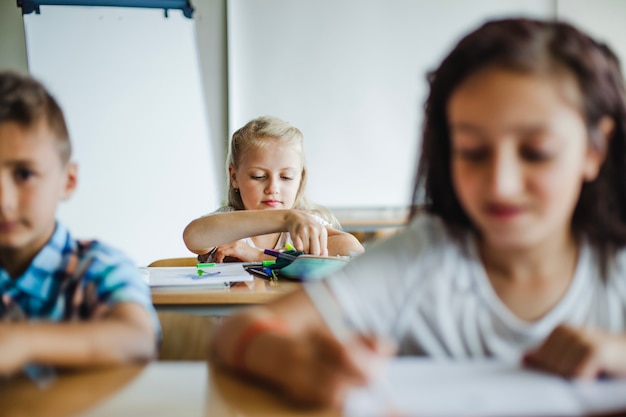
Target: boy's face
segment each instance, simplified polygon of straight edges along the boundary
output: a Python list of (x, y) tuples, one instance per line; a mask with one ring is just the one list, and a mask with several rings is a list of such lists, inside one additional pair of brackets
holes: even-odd
[(447, 110), (451, 136), (451, 164), (454, 187), (461, 204), (478, 229), (489, 246), (503, 250), (528, 248), (569, 237), (573, 212), (579, 198), (583, 182), (594, 180), (603, 160), (603, 154), (588, 146), (588, 129), (577, 107), (580, 94), (573, 79), (557, 80), (555, 76), (537, 76), (491, 68), (471, 76), (456, 89), (449, 100)]
[(45, 245), (54, 231), (56, 210), (58, 202), (67, 198), (71, 195), (76, 185), (76, 166), (72, 163), (63, 164), (60, 157), (57, 140), (50, 131), (46, 123), (40, 122), (32, 127), (26, 128), (14, 122), (0, 123), (0, 254), (12, 253), (19, 259), (32, 257)]
[(232, 185), (239, 190), (245, 209), (250, 210), (279, 209), (290, 209), (294, 206), (301, 180), (301, 174), (303, 169), (301, 154), (299, 148), (293, 144), (284, 142), (271, 138), (266, 138), (262, 147), (253, 146), (248, 149), (240, 162), (239, 168), (235, 170), (231, 165), (229, 168)]

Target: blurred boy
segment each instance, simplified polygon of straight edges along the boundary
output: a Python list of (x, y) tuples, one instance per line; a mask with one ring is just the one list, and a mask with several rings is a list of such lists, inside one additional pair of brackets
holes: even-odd
[(0, 375), (14, 373), (28, 364), (42, 364), (66, 367), (118, 364), (155, 357), (159, 329), (158, 320), (151, 303), (150, 293), (137, 268), (120, 252), (99, 242), (82, 242), (73, 239), (66, 228), (55, 219), (57, 204), (71, 196), (77, 184), (77, 166), (70, 161), (71, 146), (62, 111), (55, 100), (41, 84), (29, 77), (10, 72), (0, 72)]

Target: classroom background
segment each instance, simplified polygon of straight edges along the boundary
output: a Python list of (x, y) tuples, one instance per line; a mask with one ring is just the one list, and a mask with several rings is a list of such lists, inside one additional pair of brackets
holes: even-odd
[(140, 266), (159, 258), (190, 256), (182, 241), (182, 229), (192, 219), (216, 209), (222, 202), (226, 183), (224, 161), (228, 140), (232, 132), (256, 116), (272, 114), (288, 121), (303, 130), (309, 171), (308, 194), (312, 200), (332, 208), (353, 231), (374, 229), (401, 220), (409, 202), (426, 88), (426, 74), (463, 34), (488, 19), (517, 15), (571, 21), (609, 44), (626, 60), (626, 2), (622, 0), (365, 0), (189, 0), (195, 11), (189, 19), (179, 10), (145, 9), (124, 7), (41, 6), (40, 12), (23, 15), (15, 0), (1, 0), (0, 5), (0, 68), (31, 72), (53, 92), (64, 109), (79, 166), (79, 188), (70, 201), (62, 204), (58, 216), (78, 238), (96, 237), (125, 250)]

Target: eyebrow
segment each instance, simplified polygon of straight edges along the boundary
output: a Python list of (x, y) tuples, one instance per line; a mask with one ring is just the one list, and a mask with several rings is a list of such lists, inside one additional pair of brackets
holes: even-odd
[(14, 159), (12, 160), (8, 160), (3, 163), (4, 166), (31, 166), (36, 165), (36, 162), (32, 160), (28, 159)]
[[(476, 134), (480, 136), (489, 136), (487, 131), (483, 129), (479, 126), (466, 122), (461, 122), (459, 123), (455, 123), (449, 124), (450, 131), (458, 131), (471, 133)], [(506, 133), (528, 134), (532, 134), (549, 130), (547, 126), (543, 124), (532, 124), (532, 125), (512, 127), (506, 129)]]

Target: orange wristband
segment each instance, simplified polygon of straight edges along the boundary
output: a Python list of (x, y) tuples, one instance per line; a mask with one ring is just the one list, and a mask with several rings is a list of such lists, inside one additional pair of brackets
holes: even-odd
[(274, 317), (269, 319), (253, 321), (245, 327), (239, 336), (235, 344), (234, 351), (234, 357), (236, 366), (245, 371), (245, 355), (250, 344), (256, 337), (264, 333), (273, 332), (277, 334), (287, 334), (287, 326), (284, 320), (279, 317)]

